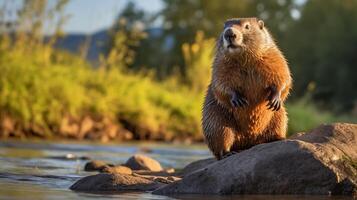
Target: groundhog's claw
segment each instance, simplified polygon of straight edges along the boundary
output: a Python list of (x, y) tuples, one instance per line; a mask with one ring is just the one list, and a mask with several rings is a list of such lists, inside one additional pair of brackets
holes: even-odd
[(277, 111), (279, 110), (281, 106), (281, 102), (280, 99), (276, 99), (269, 101), (269, 102), (267, 106), (268, 106), (268, 109), (271, 109), (273, 111)]
[(247, 100), (238, 92), (234, 92), (236, 93), (233, 93), (231, 100), (231, 105), (232, 103), (233, 107), (244, 107), (248, 105), (249, 105)]
[(270, 88), (270, 93), (268, 97), (268, 101), (269, 101), (267, 105), (269, 110), (270, 108), (273, 111), (278, 111), (281, 107), (281, 105), (280, 92), (279, 92), (274, 88)]

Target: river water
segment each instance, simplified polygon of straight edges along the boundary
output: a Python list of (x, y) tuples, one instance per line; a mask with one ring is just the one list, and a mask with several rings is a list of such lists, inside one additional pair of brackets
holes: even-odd
[[(116, 164), (123, 163), (132, 155), (136, 153), (143, 153), (157, 160), (166, 168), (182, 168), (189, 163), (196, 160), (206, 158), (210, 155), (205, 145), (182, 145), (155, 143), (136, 143), (104, 144), (88, 143), (28, 141), (24, 142), (18, 141), (0, 141), (0, 199), (7, 199), (11, 200), (34, 199), (38, 200), (45, 199), (140, 199), (203, 199), (207, 200), (214, 199), (243, 199), (248, 200), (279, 199), (314, 199), (318, 200), (323, 199), (350, 199), (346, 197), (297, 196), (268, 196), (264, 195), (256, 196), (214, 196), (188, 195), (172, 197), (159, 196), (148, 193), (137, 193), (93, 194), (74, 192), (68, 189), (74, 182), (80, 178), (95, 173), (89, 172), (83, 172), (83, 166), (88, 161), (82, 158), (86, 157), (105, 161)], [(66, 155), (74, 155), (79, 159), (67, 159)]]

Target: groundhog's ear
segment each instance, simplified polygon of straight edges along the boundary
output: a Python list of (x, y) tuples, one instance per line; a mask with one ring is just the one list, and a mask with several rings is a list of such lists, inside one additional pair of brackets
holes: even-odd
[(264, 22), (262, 20), (258, 20), (258, 24), (260, 29), (263, 29), (264, 27)]

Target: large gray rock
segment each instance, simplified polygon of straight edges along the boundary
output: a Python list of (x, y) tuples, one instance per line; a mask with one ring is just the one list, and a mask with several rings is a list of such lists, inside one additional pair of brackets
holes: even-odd
[(163, 185), (162, 183), (145, 178), (122, 174), (101, 173), (99, 174), (93, 175), (85, 177), (79, 180), (70, 187), (70, 189), (75, 191), (92, 192), (101, 192), (105, 191), (109, 192), (131, 191), (151, 191)]
[(201, 169), (208, 166), (209, 165), (217, 161), (215, 158), (206, 158), (208, 159), (204, 159), (196, 161), (193, 162), (184, 167), (178, 174), (180, 176), (184, 176), (188, 175), (193, 172), (197, 170)]
[(337, 123), (330, 125), (323, 125), (309, 133), (298, 135), (286, 140), (258, 145), (240, 153), (219, 161), (211, 163), (204, 167), (187, 174), (183, 179), (155, 190), (154, 194), (168, 195), (173, 194), (287, 194), (303, 194), (336, 195), (342, 194), (347, 195), (352, 195), (357, 193), (357, 125)]

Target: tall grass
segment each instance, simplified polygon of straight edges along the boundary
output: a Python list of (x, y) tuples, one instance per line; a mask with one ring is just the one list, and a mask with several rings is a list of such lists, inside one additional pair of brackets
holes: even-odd
[(307, 131), (311, 130), (321, 124), (326, 124), (331, 123), (342, 122), (357, 123), (357, 118), (353, 116), (343, 115), (338, 115), (331, 112), (318, 109), (316, 105), (310, 99), (307, 94), (304, 98), (297, 100), (292, 101), (287, 104), (287, 109), (289, 118), (288, 129), (288, 135), (291, 135), (295, 133)]
[(51, 64), (50, 66), (40, 66), (32, 55), (2, 54), (0, 60), (0, 110), (2, 116), (7, 115), (15, 119), (21, 127), (25, 129), (33, 125), (41, 127), (41, 129), (46, 130), (43, 134), (50, 134), (54, 130), (58, 129), (63, 118), (68, 116), (79, 119), (86, 115), (95, 116), (104, 116), (118, 123), (125, 123), (134, 129), (139, 134), (174, 134), (178, 136), (197, 136), (200, 131), (200, 112), (199, 108), (203, 98), (191, 92), (187, 89), (178, 87), (173, 90), (163, 82), (159, 83), (148, 77), (123, 72), (115, 68), (105, 71), (95, 70), (84, 64), (77, 65), (81, 62)]

